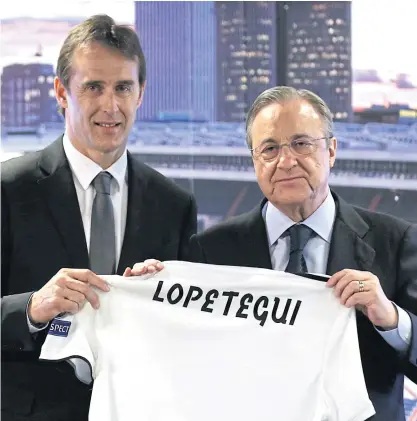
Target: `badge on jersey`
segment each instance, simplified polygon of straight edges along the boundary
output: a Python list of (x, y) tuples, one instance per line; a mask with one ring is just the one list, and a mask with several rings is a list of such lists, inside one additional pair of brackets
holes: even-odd
[(71, 322), (70, 321), (62, 320), (58, 318), (55, 318), (51, 323), (48, 333), (48, 334), (56, 336), (67, 337), (71, 326)]

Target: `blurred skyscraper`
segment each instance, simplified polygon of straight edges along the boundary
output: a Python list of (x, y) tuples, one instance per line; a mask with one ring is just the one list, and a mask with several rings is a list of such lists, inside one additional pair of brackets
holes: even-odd
[(135, 26), (141, 41), (147, 63), (147, 83), (144, 100), (139, 112), (139, 117), (145, 120), (164, 119), (196, 119), (215, 120), (215, 92), (216, 80), (215, 23), (214, 2), (210, 1), (193, 2), (181, 1), (172, 2), (156, 1), (141, 1), (135, 3)]
[(351, 1), (324, 1), (320, 2), (310, 1), (300, 2), (290, 1), (288, 2), (276, 2), (278, 10), (277, 14), (279, 69), (278, 79), (279, 83), (299, 88), (305, 88), (313, 91), (325, 100), (337, 121), (349, 121), (352, 117), (351, 18)]
[(38, 129), (40, 125), (50, 123), (57, 123), (61, 121), (56, 106), (56, 102), (53, 84), (54, 78), (54, 71), (52, 65), (35, 62), (26, 64), (14, 64), (4, 67), (1, 77), (1, 117), (2, 125), (6, 131), (34, 130)]
[(277, 63), (279, 66), (277, 51), (276, 16), (276, 2), (248, 1), (216, 1), (217, 51), (217, 121), (243, 121), (251, 104), (260, 93), (277, 82)]
[(328, 104), (336, 120), (343, 121), (349, 120), (352, 114), (351, 95), (351, 29), (350, 2), (346, 1), (337, 2), (327, 1), (318, 2), (310, 1), (305, 2), (220, 1), (216, 2), (217, 40), (217, 119), (223, 121), (243, 121), (251, 104), (260, 92), (275, 85), (288, 85), (293, 87), (310, 89), (322, 97)]

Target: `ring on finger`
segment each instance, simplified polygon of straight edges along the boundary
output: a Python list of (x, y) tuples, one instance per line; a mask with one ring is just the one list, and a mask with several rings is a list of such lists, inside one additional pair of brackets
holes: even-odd
[(359, 293), (364, 292), (365, 288), (364, 287), (364, 282), (362, 281), (358, 281), (358, 291)]

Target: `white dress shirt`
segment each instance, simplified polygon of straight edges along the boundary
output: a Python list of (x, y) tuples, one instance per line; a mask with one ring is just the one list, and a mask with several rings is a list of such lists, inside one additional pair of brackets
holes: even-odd
[[(65, 153), (69, 163), (72, 172), (83, 224), (88, 252), (90, 247), (91, 217), (93, 203), (96, 192), (92, 184), (91, 184), (94, 179), (103, 169), (90, 159), (81, 153), (73, 146), (68, 137), (64, 134), (63, 144)], [(125, 150), (122, 156), (110, 167), (106, 171), (110, 173), (113, 177), (111, 184), (111, 199), (113, 206), (115, 226), (116, 243), (116, 268), (119, 261), (126, 223), (127, 209), (127, 197), (128, 193), (127, 182), (127, 152)]]
[[(90, 246), (91, 216), (93, 203), (96, 192), (92, 184), (94, 179), (103, 169), (90, 159), (81, 153), (74, 147), (66, 134), (63, 136), (63, 143), (64, 151), (69, 163), (73, 177), (76, 192), (81, 213), (87, 247), (88, 251)], [(116, 252), (115, 261), (117, 266), (119, 261), (124, 235), (126, 223), (128, 195), (127, 178), (127, 152), (125, 150), (121, 157), (110, 167), (105, 170), (113, 176), (111, 183), (111, 193), (110, 195), (113, 206), (115, 226), (115, 237)], [(28, 319), (29, 328), (31, 333), (34, 333), (45, 328), (47, 324), (39, 329), (32, 325)]]
[[(316, 235), (310, 239), (304, 249), (303, 253), (309, 273), (326, 274), (327, 265), (331, 239), (336, 213), (336, 208), (333, 196), (329, 193), (323, 203), (311, 216), (309, 216), (303, 223), (312, 229)], [(289, 235), (285, 235), (286, 230), (295, 223), (268, 201), (263, 208), (263, 216), (265, 221), (269, 245), (272, 266), (274, 270), (279, 270), (284, 271), (289, 261), (290, 247), (290, 239)], [(401, 308), (394, 304), (398, 312), (398, 328), (387, 331), (376, 329), (379, 334), (393, 347), (398, 351), (406, 351), (411, 343), (411, 337), (412, 325), (410, 316)]]

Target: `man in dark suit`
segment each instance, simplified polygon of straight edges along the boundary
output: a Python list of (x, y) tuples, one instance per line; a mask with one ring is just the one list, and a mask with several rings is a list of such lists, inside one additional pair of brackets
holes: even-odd
[(332, 275), (327, 283), (341, 303), (349, 307), (356, 306), (360, 350), (367, 389), (376, 411), (374, 421), (404, 421), (403, 390), (404, 373), (417, 383), (417, 227), (396, 218), (352, 207), (330, 191), (328, 182), (330, 170), (335, 163), (337, 144), (333, 131), (331, 114), (325, 103), (317, 96), (306, 90), (299, 91), (286, 87), (276, 87), (266, 91), (258, 97), (249, 111), (247, 119), (247, 142), (252, 154), (257, 180), (265, 198), (252, 212), (230, 219), (204, 232), (193, 236), (191, 242), (192, 260), (212, 264), (256, 267), (294, 272), (308, 272)]
[(356, 306), (359, 341), (364, 374), (368, 391), (376, 411), (375, 421), (404, 421), (403, 392), (404, 373), (417, 383), (417, 227), (396, 218), (352, 207), (330, 191), (328, 181), (330, 169), (335, 163), (337, 143), (333, 133), (331, 113), (324, 102), (311, 92), (278, 86), (262, 93), (253, 104), (247, 118), (247, 141), (252, 154), (257, 180), (266, 199), (252, 212), (231, 219), (192, 238), (192, 248), (196, 254), (194, 260), (215, 264), (258, 267), (295, 272), (314, 272), (332, 275), (328, 283), (341, 303), (349, 307)]
[(106, 290), (107, 286), (99, 276), (112, 273), (122, 274), (125, 268), (151, 257), (174, 260), (186, 258), (189, 238), (196, 230), (196, 207), (193, 197), (160, 174), (134, 159), (126, 150), (127, 139), (143, 96), (146, 72), (145, 60), (137, 35), (127, 27), (117, 26), (109, 16), (94, 16), (71, 30), (60, 51), (55, 82), (56, 97), (65, 119), (65, 134), (43, 150), (3, 163), (1, 168), (2, 208), (1, 304), (2, 328), (2, 420), (74, 421), (87, 420), (91, 390), (76, 379), (72, 367), (66, 362), (42, 363), (38, 360), (49, 322), (61, 313), (76, 312), (87, 302), (96, 308), (99, 302), (93, 286)]

